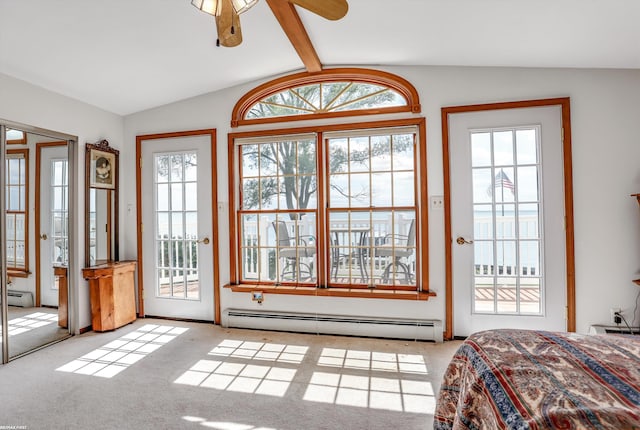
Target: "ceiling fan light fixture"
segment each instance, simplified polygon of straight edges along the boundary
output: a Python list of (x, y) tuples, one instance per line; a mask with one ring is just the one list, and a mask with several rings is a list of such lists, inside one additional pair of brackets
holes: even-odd
[(219, 4), (218, 0), (192, 0), (191, 3), (192, 5), (200, 10), (209, 14), (215, 16), (219, 14), (218, 8)]
[(259, 0), (232, 0), (232, 3), (235, 10), (238, 15), (244, 12), (245, 12), (255, 5), (258, 1)]

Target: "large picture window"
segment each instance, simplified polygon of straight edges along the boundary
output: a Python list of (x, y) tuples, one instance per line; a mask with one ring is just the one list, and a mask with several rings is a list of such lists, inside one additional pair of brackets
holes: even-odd
[(360, 130), (355, 124), (352, 130), (333, 131), (321, 129), (314, 133), (291, 135), (281, 134), (265, 137), (240, 137), (233, 139), (232, 147), (238, 180), (235, 190), (239, 284), (299, 285), (336, 288), (392, 290), (416, 290), (421, 287), (420, 247), (418, 242), (420, 213), (418, 171), (420, 151), (418, 144), (419, 129), (416, 125)]

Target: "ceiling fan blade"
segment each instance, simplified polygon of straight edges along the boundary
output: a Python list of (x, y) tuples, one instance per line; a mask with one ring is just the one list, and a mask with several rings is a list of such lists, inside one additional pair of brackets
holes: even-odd
[(233, 7), (231, 0), (220, 0), (220, 4), (219, 9), (220, 13), (215, 17), (219, 44), (226, 47), (234, 47), (239, 45), (242, 41), (242, 36), (239, 17)]
[(308, 10), (329, 20), (337, 20), (342, 18), (348, 13), (348, 5), (347, 0), (289, 0), (290, 3), (297, 5)]

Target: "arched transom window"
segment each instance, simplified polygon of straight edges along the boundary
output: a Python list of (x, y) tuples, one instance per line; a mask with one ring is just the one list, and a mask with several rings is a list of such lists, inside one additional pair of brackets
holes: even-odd
[(287, 89), (267, 97), (256, 103), (247, 113), (246, 119), (256, 118), (277, 117), (291, 115), (302, 115), (365, 109), (395, 106), (406, 106), (407, 102), (400, 93), (388, 87), (363, 82), (348, 81), (342, 82), (319, 83)]
[(270, 81), (250, 92), (237, 103), (232, 116), (232, 126), (248, 124), (289, 121), (320, 118), (402, 112), (420, 113), (419, 97), (411, 84), (399, 77), (385, 72), (363, 69), (329, 69), (316, 74), (301, 73)]

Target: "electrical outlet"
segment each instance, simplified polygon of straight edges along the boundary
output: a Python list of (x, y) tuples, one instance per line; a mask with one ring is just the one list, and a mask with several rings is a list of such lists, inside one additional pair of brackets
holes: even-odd
[(621, 324), (620, 317), (616, 317), (615, 313), (621, 313), (621, 308), (616, 306), (610, 308), (610, 311), (611, 323), (616, 324)]
[(430, 199), (431, 208), (434, 209), (439, 209), (443, 208), (444, 201), (444, 197), (442, 196), (431, 196)]

